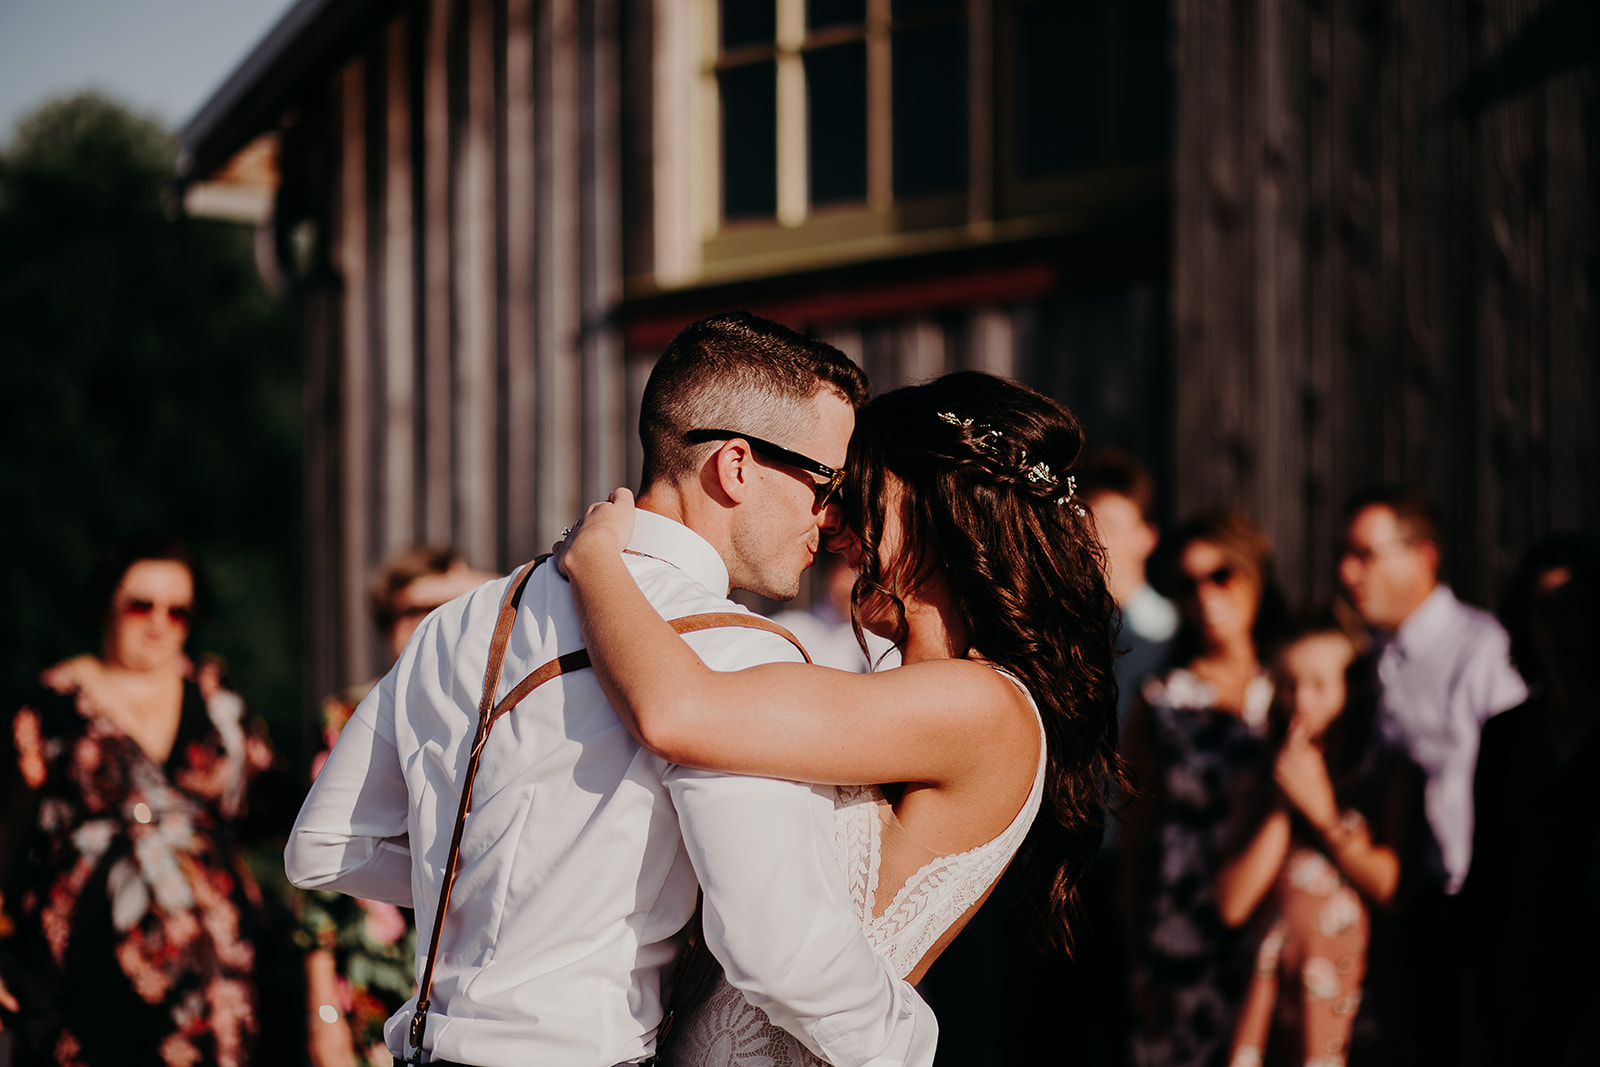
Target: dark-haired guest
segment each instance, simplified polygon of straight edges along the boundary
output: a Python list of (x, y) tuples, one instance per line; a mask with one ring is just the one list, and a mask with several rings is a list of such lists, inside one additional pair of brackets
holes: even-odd
[(1121, 622), (1118, 638), (1119, 654), (1115, 662), (1120, 725), (1124, 728), (1143, 679), (1164, 665), (1178, 622), (1176, 607), (1149, 584), (1146, 565), (1159, 542), (1159, 532), (1151, 517), (1156, 488), (1148, 471), (1128, 451), (1112, 446), (1100, 446), (1087, 452), (1077, 471), (1078, 490), (1094, 519), (1096, 531), (1106, 554), (1107, 586), (1117, 604)]
[(1600, 728), (1600, 704), (1592, 674), (1595, 649), (1600, 646), (1600, 545), (1591, 537), (1571, 535), (1549, 539), (1528, 552), (1512, 584), (1502, 613), (1515, 661), (1534, 692), (1526, 703), (1490, 720), (1484, 729), (1476, 773), (1477, 816), (1471, 869), (1462, 892), (1464, 927), (1480, 946), (1470, 959), (1476, 1010), (1472, 1011), (1474, 1063), (1491, 1064), (1523, 1062), (1556, 1065), (1593, 1063), (1600, 1040), (1600, 977), (1588, 963), (1600, 955)]
[(1429, 498), (1410, 491), (1384, 489), (1362, 494), (1350, 506), (1338, 574), (1353, 606), (1373, 632), (1379, 692), (1379, 723), (1387, 738), (1402, 745), (1426, 775), (1426, 816), (1437, 850), (1430, 873), (1445, 893), (1457, 891), (1470, 861), (1473, 819), (1472, 779), (1481, 728), (1490, 717), (1525, 700), (1528, 690), (1510, 661), (1508, 636), (1491, 614), (1460, 602), (1440, 579), (1440, 534), (1436, 510)]
[(47, 671), (12, 716), (0, 744), (0, 880), (12, 933), (1, 963), (10, 997), (4, 1025), (19, 1035), (18, 1060), (86, 1064), (142, 1062), (240, 1064), (249, 1062), (264, 1024), (257, 1010), (258, 919), (262, 902), (233, 839), (249, 780), (272, 764), (271, 747), (245, 717), (242, 699), (223, 686), (215, 663), (195, 669), (183, 652), (195, 606), (194, 567), (186, 550), (170, 541), (133, 544), (108, 562), (100, 588), (103, 642), (100, 654), (80, 656)]
[(1268, 749), (1262, 764), (1242, 782), (1235, 800), (1228, 855), (1217, 880), (1219, 911), (1228, 926), (1252, 925), (1257, 962), (1234, 1035), (1230, 1063), (1235, 1067), (1301, 1063), (1341, 1067), (1346, 1061), (1357, 1011), (1362, 1001), (1375, 913), (1395, 903), (1420, 819), (1420, 775), (1405, 757), (1384, 745), (1375, 728), (1375, 709), (1361, 652), (1365, 642), (1334, 611), (1311, 613), (1293, 629), (1273, 662), (1276, 687)]
[(1218, 1064), (1225, 1058), (1248, 965), (1241, 933), (1224, 924), (1216, 909), (1215, 882), (1233, 794), (1241, 774), (1258, 763), (1274, 688), (1262, 662), (1281, 615), (1281, 601), (1272, 579), (1270, 546), (1264, 533), (1242, 513), (1218, 512), (1188, 520), (1174, 535), (1172, 586), (1181, 616), (1170, 670), (1147, 681), (1133, 712), (1126, 748), (1142, 796), (1128, 808), (1124, 872), (1135, 1021), (1131, 1051), (1135, 1067)]
[(1379, 698), (1379, 725), (1387, 741), (1404, 749), (1425, 774), (1425, 836), (1416, 889), (1402, 932), (1409, 945), (1395, 970), (1416, 968), (1405, 992), (1415, 1003), (1403, 1014), (1414, 1020), (1417, 1048), (1447, 1064), (1456, 1061), (1461, 1030), (1460, 939), (1454, 899), (1470, 863), (1473, 826), (1472, 779), (1482, 726), (1492, 716), (1526, 699), (1526, 688), (1510, 661), (1508, 636), (1491, 614), (1461, 602), (1440, 579), (1440, 527), (1436, 509), (1429, 497), (1404, 489), (1380, 489), (1358, 496), (1348, 509), (1338, 576), (1353, 606), (1371, 630)]

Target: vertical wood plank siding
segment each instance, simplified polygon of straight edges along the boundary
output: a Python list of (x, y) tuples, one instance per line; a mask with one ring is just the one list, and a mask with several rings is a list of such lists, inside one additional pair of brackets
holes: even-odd
[(1551, 530), (1600, 527), (1600, 504), (1588, 483), (1596, 464), (1595, 295), (1595, 76), (1593, 67), (1542, 71), (1525, 90), (1493, 96), (1463, 92), (1514, 45), (1542, 5), (1531, 0), (1428, 0), (1249, 3), (1244, 0), (1175, 0), (1178, 102), (1174, 176), (1174, 487), (1179, 511), (1219, 505), (1240, 506), (1263, 520), (1276, 543), (1285, 582), (1296, 596), (1332, 592), (1342, 502), (1365, 485), (1402, 481), (1438, 495), (1444, 516), (1448, 576), (1467, 598), (1491, 603), (1523, 550)]
[[(358, 60), (348, 65), (341, 75), (339, 182), (333, 222), (334, 264), (342, 282), (338, 429), (340, 440), (336, 461), (339, 465), (339, 576), (341, 624), (362, 618), (371, 531), (370, 492), (370, 423), (368, 419), (370, 373), (368, 279), (365, 110), (366, 62)], [(344, 663), (370, 665), (375, 639), (369, 626), (344, 624), (339, 635)]]
[(545, 546), (582, 506), (582, 419), (579, 333), (578, 188), (578, 89), (576, 25), (577, 0), (542, 0), (538, 5), (535, 42), (536, 119), (535, 212), (535, 330), (537, 351), (535, 392), (537, 510)]
[(382, 550), (385, 554), (412, 543), (417, 536), (415, 490), (416, 371), (415, 290), (417, 257), (414, 237), (415, 201), (412, 170), (410, 68), (410, 18), (395, 19), (386, 33), (385, 73), (384, 266), (382, 301), (384, 352), (384, 472), (382, 481), (384, 500)]
[(450, 0), (428, 0), (422, 49), (423, 119), (425, 154), (423, 165), (425, 216), (421, 253), (426, 284), (420, 297), (423, 314), (424, 413), (421, 538), (430, 544), (445, 544), (454, 541), (453, 438), (451, 419), (454, 391), (453, 354), (455, 333), (451, 214), (452, 191), (450, 89)]
[(457, 489), (456, 545), (469, 559), (481, 565), (500, 565), (496, 554), (494, 485), (497, 479), (495, 368), (496, 355), (494, 217), (496, 203), (494, 85), (494, 49), (491, 0), (469, 0), (458, 8), (462, 62), (459, 116), (454, 115), (458, 139), (454, 149), (456, 195), (452, 207), (457, 315), (456, 465), (452, 475)]
[(622, 295), (619, 120), (621, 72), (617, 5), (573, 0), (409, 0), (356, 47), (354, 57), (306, 93), (298, 137), (325, 126), (329, 137), (289, 160), (301, 186), (324, 188), (328, 201), (322, 213), (330, 271), (307, 289), (310, 547), (307, 686), (313, 695), (376, 673), (385, 666), (365, 600), (370, 574), (386, 553), (416, 543), (454, 544), (475, 566), (502, 571), (545, 548), (589, 496), (626, 480), (630, 401), (617, 314)]
[(504, 93), (504, 225), (499, 236), (504, 244), (504, 338), (506, 368), (505, 411), (506, 462), (503, 524), (506, 541), (502, 551), (509, 560), (514, 554), (513, 545), (527, 555), (538, 547), (535, 408), (537, 372), (535, 337), (535, 130), (534, 87), (535, 3), (531, 0), (505, 0), (506, 39)]

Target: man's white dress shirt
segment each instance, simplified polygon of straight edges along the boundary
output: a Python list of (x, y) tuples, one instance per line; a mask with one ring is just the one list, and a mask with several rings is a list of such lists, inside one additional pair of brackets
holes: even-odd
[(1403, 747), (1426, 775), (1425, 796), (1426, 817), (1439, 850), (1444, 890), (1454, 894), (1465, 877), (1470, 863), (1473, 826), (1473, 779), (1482, 725), (1490, 717), (1525, 701), (1527, 689), (1510, 661), (1508, 636), (1491, 614), (1459, 602), (1447, 586), (1438, 585), (1392, 635), (1380, 639), (1377, 669), (1381, 689), (1380, 722), (1385, 737)]
[[(833, 788), (693, 771), (666, 763), (637, 746), (610, 708), (591, 670), (548, 681), (494, 725), (481, 761), (437, 961), (425, 1043), (431, 1057), (491, 1067), (604, 1067), (648, 1056), (662, 1011), (659, 983), (703, 884), (706, 940), (737, 989), (837, 1067), (931, 1063), (937, 1029), (930, 1010), (867, 944), (853, 915), (832, 844)], [(448, 603), (424, 620), (395, 666), (356, 709), (310, 791), (285, 852), (292, 882), (415, 907), (425, 953), (477, 715), (488, 647), (509, 576)], [(649, 599), (666, 617), (742, 609), (727, 599), (728, 571), (711, 545), (677, 522), (640, 510), (626, 562)], [(536, 667), (583, 644), (568, 585), (548, 563), (530, 577), (514, 624), (496, 700)], [(723, 627), (687, 638), (707, 664), (720, 671), (799, 657), (786, 640), (761, 630)], [(390, 1051), (405, 1054), (411, 1002), (385, 1028)]]

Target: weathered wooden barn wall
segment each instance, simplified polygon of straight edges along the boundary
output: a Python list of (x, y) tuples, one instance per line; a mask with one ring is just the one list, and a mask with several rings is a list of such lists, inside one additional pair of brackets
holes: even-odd
[(314, 227), (324, 261), (304, 288), (307, 331), (310, 634), (309, 690), (322, 693), (384, 666), (366, 607), (368, 576), (385, 554), (414, 543), (453, 544), (477, 567), (503, 570), (547, 547), (584, 501), (624, 480), (626, 469), (624, 377), (615, 310), (621, 296), (618, 184), (617, 36), (611, 3), (570, 0), (416, 0), (359, 41), (350, 60), (308, 94), (285, 139), (284, 190)]
[(1228, 503), (1263, 518), (1277, 545), (1285, 584), (1298, 595), (1331, 591), (1343, 502), (1372, 483), (1408, 483), (1436, 494), (1445, 516), (1448, 575), (1468, 598), (1490, 603), (1521, 552), (1546, 531), (1600, 528), (1600, 502), (1593, 488), (1600, 452), (1593, 421), (1600, 395), (1596, 366), (1597, 207), (1600, 203), (1593, 10), (1580, 0), (1283, 0), (1177, 0), (1175, 8), (1178, 101), (1174, 175), (1174, 487), (1180, 510)]

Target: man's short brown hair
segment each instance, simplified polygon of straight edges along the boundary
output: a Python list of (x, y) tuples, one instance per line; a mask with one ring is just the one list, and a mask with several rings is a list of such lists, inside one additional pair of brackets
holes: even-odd
[(715, 444), (689, 445), (684, 436), (691, 429), (721, 429), (750, 433), (779, 443), (793, 436), (796, 420), (810, 417), (800, 409), (825, 389), (831, 389), (854, 408), (866, 401), (870, 389), (863, 371), (837, 348), (745, 311), (716, 315), (689, 325), (673, 339), (657, 362), (643, 393), (639, 429), (643, 453), (642, 492), (658, 480), (676, 480), (694, 469), (696, 454), (710, 450)]
[(1369, 507), (1383, 507), (1390, 510), (1405, 537), (1410, 541), (1427, 543), (1439, 548), (1440, 524), (1438, 507), (1433, 498), (1422, 492), (1404, 487), (1386, 486), (1367, 489), (1352, 498), (1345, 512), (1346, 524), (1358, 514)]

